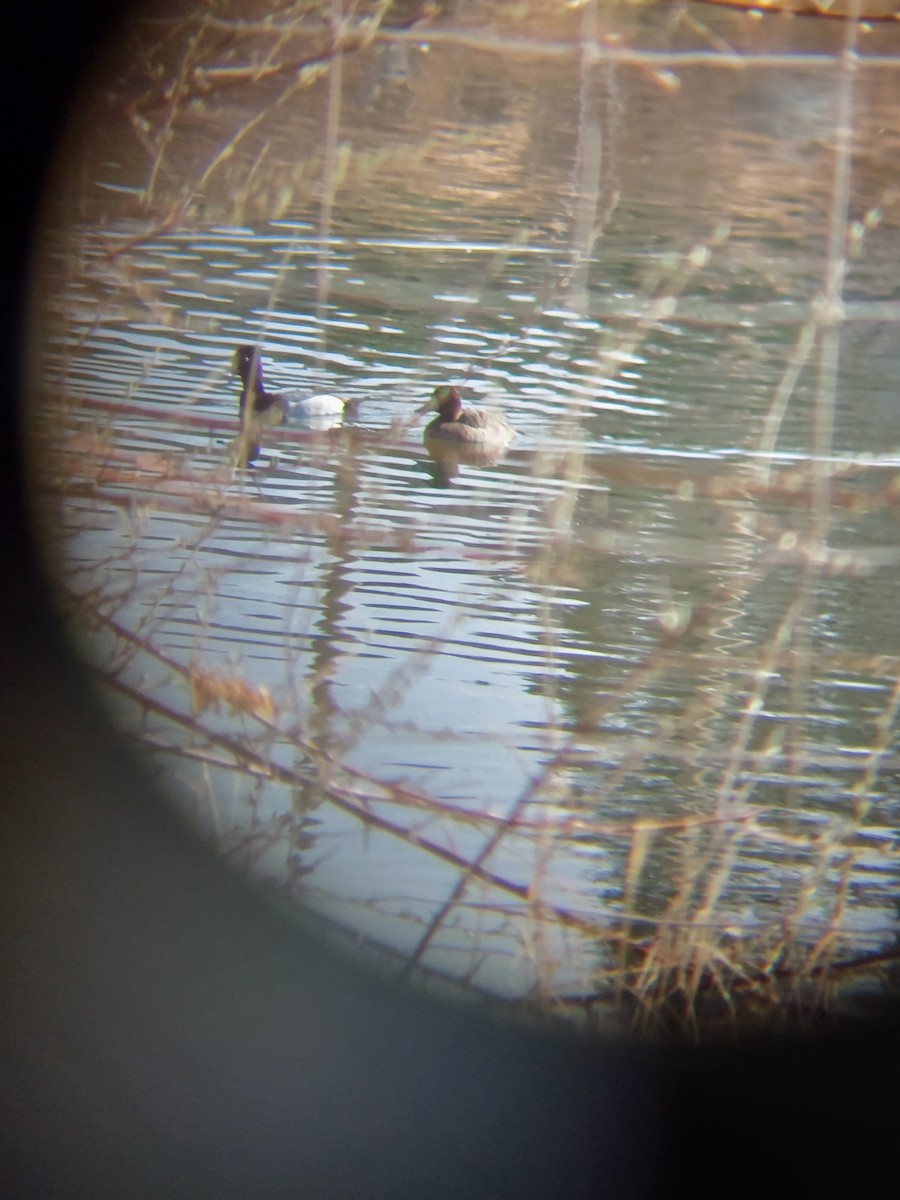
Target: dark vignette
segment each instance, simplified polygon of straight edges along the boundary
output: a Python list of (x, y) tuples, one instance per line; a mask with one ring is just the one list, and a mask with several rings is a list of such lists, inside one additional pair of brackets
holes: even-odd
[(6, 15), (5, 89), (4, 388), (3, 556), (0, 560), (0, 784), (2, 788), (3, 1010), (0, 1014), (0, 1168), (5, 1196), (226, 1197), (656, 1197), (683, 1192), (728, 1196), (887, 1195), (897, 1186), (893, 1144), (900, 1124), (900, 1023), (890, 1019), (797, 1041), (666, 1052), (599, 1046), (494, 1025), (477, 1013), (413, 998), (334, 956), (221, 868), (153, 795), (147, 779), (109, 733), (55, 627), (29, 537), (19, 436), (29, 243), (44, 171), (76, 82), (96, 54), (113, 51), (121, 5), (105, 0), (66, 5), (45, 0)]

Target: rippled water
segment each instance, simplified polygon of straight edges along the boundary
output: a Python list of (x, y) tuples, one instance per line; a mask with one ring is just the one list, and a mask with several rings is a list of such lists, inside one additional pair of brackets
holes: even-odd
[[(890, 193), (899, 128), (891, 98), (897, 70), (859, 72), (850, 216), (871, 221), (848, 268), (838, 370), (826, 370), (827, 332), (809, 316), (825, 274), (834, 189), (837, 74), (833, 64), (739, 72), (683, 67), (677, 93), (644, 67), (586, 69), (577, 52), (551, 60), (400, 39), (345, 58), (338, 99), (327, 78), (254, 118), (250, 91), (176, 122), (165, 160), (187, 176), (230, 119), (244, 130), (221, 176), (203, 177), (202, 203), (173, 230), (126, 212), (145, 175), (129, 156), (92, 158), (79, 221), (50, 220), (39, 276), (44, 298), (35, 420), (39, 508), (69, 614), (122, 726), (148, 748), (165, 784), (229, 857), (272, 880), (325, 917), (414, 963), (504, 996), (605, 997), (625, 983), (625, 945), (646, 955), (674, 929), (756, 968), (879, 952), (896, 934), (900, 665), (895, 599), (898, 573), (897, 210)], [(271, 382), (345, 393), (359, 403), (343, 428), (273, 430), (249, 470), (233, 467), (238, 391), (229, 356), (244, 342), (260, 341)], [(469, 403), (503, 409), (518, 431), (509, 451), (491, 462), (433, 457), (413, 410), (442, 381), (462, 384)], [(329, 118), (340, 126), (329, 177), (318, 157)], [(291, 195), (274, 218), (277, 181)]]

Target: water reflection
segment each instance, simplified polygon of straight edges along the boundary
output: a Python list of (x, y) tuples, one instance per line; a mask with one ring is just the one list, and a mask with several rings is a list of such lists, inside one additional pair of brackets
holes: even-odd
[[(888, 210), (882, 144), (898, 123), (882, 69), (858, 72), (853, 211), (874, 212), (850, 269), (828, 452), (819, 433), (825, 332), (810, 303), (823, 285), (826, 227), (833, 214), (834, 61), (740, 73), (682, 66), (678, 93), (644, 65), (591, 68), (576, 37), (567, 58), (447, 42), (413, 46), (399, 37), (346, 56), (337, 99), (333, 73), (308, 86), (188, 104), (158, 146), (165, 173), (121, 156), (102, 165), (88, 141), (86, 179), (144, 189), (141, 219), (121, 208), (120, 193), (84, 189), (84, 222), (51, 221), (40, 271), (46, 299), (34, 440), (41, 453), (38, 502), (66, 608), (125, 728), (153, 754), (178, 799), (225, 853), (337, 924), (419, 966), (499, 995), (603, 1009), (710, 985), (825, 989), (818, 968), (882, 951), (896, 935), (897, 715), (897, 442), (895, 405), (896, 211)], [(267, 430), (248, 470), (229, 465), (239, 414), (233, 349), (258, 341), (282, 386), (345, 394), (358, 403), (341, 427)], [(505, 454), (463, 455), (424, 443), (416, 407), (446, 381), (508, 414), (518, 435)], [(165, 229), (169, 180), (189, 180), (201, 202)], [(341, 130), (326, 171), (322, 135)]]

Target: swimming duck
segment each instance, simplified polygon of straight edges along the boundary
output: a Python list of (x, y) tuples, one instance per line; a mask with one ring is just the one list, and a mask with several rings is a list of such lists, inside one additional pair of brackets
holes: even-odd
[(264, 386), (260, 347), (246, 344), (236, 349), (233, 360), (233, 369), (240, 377), (243, 383), (240, 399), (240, 415), (243, 423), (247, 415), (255, 424), (274, 425), (294, 419), (318, 423), (324, 419), (329, 427), (337, 423), (349, 403), (343, 398), (329, 394), (316, 394), (299, 391), (267, 392)]
[(504, 445), (514, 437), (514, 429), (500, 413), (463, 408), (458, 388), (450, 386), (439, 386), (434, 391), (428, 402), (416, 411), (420, 413), (436, 410), (439, 415), (427, 425), (423, 436), (427, 439), (440, 439), (447, 442)]

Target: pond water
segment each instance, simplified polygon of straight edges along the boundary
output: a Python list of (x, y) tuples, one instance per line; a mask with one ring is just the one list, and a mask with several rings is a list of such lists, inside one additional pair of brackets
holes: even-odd
[[(322, 25), (179, 16), (137, 27), (132, 68), (90, 93), (51, 197), (36, 282), (33, 448), (35, 505), (65, 613), (121, 728), (140, 743), (166, 791), (228, 858), (404, 972), (605, 1020), (710, 986), (865, 991), (889, 986), (878, 965), (897, 937), (900, 482), (898, 195), (900, 31), (864, 30), (851, 69), (839, 63), (847, 27), (691, 7), (693, 26), (653, 7), (634, 13), (546, 2), (515, 22), (502, 5), (448, 4), (426, 21), (398, 20), (335, 59), (322, 52)], [(251, 466), (235, 465), (238, 383), (230, 371), (235, 346), (256, 341), (272, 384), (342, 392), (357, 403), (337, 429), (284, 426), (267, 433)], [(417, 409), (441, 382), (458, 383), (471, 405), (502, 409), (517, 431), (506, 453), (449, 457), (426, 446)]]

